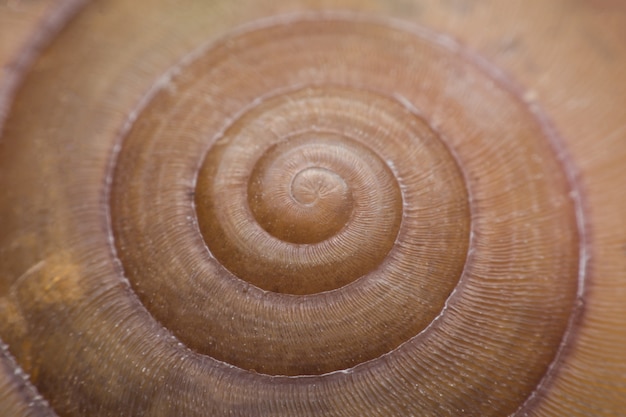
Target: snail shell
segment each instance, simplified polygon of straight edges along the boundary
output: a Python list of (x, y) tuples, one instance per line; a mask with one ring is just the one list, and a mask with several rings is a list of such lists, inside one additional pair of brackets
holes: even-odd
[(9, 3), (0, 9), (0, 22), (8, 22), (8, 43), (0, 49), (4, 70), (0, 86), (2, 133), (0, 140), (0, 415), (251, 415), (398, 416), (421, 415), (615, 416), (626, 410), (625, 304), (626, 220), (616, 192), (626, 171), (624, 80), (626, 61), (624, 8), (608, 1), (510, 3), (374, 1), (308, 2), (118, 2)]

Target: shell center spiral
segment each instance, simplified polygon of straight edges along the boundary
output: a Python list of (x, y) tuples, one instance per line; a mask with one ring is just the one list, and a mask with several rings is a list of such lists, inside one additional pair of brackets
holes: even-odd
[[(239, 119), (209, 151), (200, 173), (197, 189), (197, 205), (199, 225), (209, 249), (236, 276), (264, 289), (276, 292), (298, 294), (312, 294), (339, 288), (366, 274), (378, 266), (392, 247), (397, 235), (402, 216), (402, 198), (398, 182), (387, 164), (367, 143), (367, 137), (356, 139), (339, 130), (341, 126), (357, 123), (347, 110), (354, 105), (354, 90), (325, 88), (320, 90), (307, 89), (275, 97)], [(305, 107), (326, 107), (335, 114), (345, 112), (346, 119), (338, 123), (325, 115), (318, 122), (325, 129), (311, 130), (307, 112), (288, 113), (288, 108), (295, 103)], [(289, 120), (284, 126), (271, 126), (276, 120)], [(336, 258), (337, 250), (346, 258)]]
[[(262, 157), (252, 173), (248, 188), (248, 203), (257, 223), (271, 235), (282, 241), (300, 244), (311, 244), (323, 241), (337, 234), (350, 220), (354, 207), (352, 191), (343, 174), (334, 167), (343, 149), (335, 142), (340, 139), (316, 141), (304, 144), (298, 139), (288, 141), (273, 147)], [(294, 156), (297, 151), (302, 156)]]
[(327, 239), (334, 235), (344, 227), (350, 218), (353, 207), (352, 197), (348, 186), (342, 177), (329, 169), (314, 166), (305, 168), (294, 174), (288, 186), (286, 198), (275, 199), (272, 194), (263, 192), (257, 189), (254, 194), (249, 195), (249, 203), (257, 221), (266, 231), (279, 239), (294, 243), (316, 243)]
[(347, 200), (347, 187), (344, 180), (339, 176), (331, 171), (323, 168), (311, 167), (298, 172), (295, 176), (290, 187), (292, 198), (297, 202), (305, 206), (311, 206), (331, 200), (331, 204), (337, 202), (341, 203)]

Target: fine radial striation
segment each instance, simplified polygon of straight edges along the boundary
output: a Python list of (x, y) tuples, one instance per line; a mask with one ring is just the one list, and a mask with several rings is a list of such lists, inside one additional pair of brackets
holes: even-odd
[[(626, 220), (609, 201), (600, 181), (617, 183), (609, 173), (625, 173), (610, 161), (626, 158), (626, 140), (612, 154), (584, 157), (594, 136), (573, 122), (584, 84), (567, 72), (577, 61), (572, 51), (551, 59), (542, 40), (564, 9), (604, 46), (607, 73), (626, 68), (626, 50), (610, 35), (599, 37), (597, 15), (614, 5), (529, 2), (518, 16), (494, 2), (348, 1), (326, 7), (315, 1), (250, 2), (69, 1), (53, 6), (27, 5), (33, 23), (13, 23), (15, 44), (0, 48), (0, 62), (11, 62), (0, 86), (0, 415), (33, 416), (620, 416), (626, 408), (626, 358), (617, 352), (626, 340), (618, 295), (626, 290), (623, 271), (613, 282), (594, 261), (610, 252), (613, 271), (626, 264), (617, 251)], [(622, 110), (605, 95), (602, 120), (615, 129)], [(561, 49), (580, 44), (579, 35), (554, 29)], [(520, 37), (507, 38), (511, 22), (519, 23)], [(578, 53), (590, 58), (599, 49), (582, 45)], [(626, 131), (616, 129), (607, 144), (619, 143)], [(0, 6), (0, 26), (9, 14), (9, 6)], [(602, 78), (586, 73), (590, 83), (602, 87)], [(492, 26), (484, 26), (483, 13), (488, 13)], [(555, 82), (543, 88), (548, 73)]]

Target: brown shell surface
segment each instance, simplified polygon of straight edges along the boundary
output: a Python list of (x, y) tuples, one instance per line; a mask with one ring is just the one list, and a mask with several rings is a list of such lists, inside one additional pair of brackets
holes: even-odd
[(626, 95), (626, 5), (619, 1), (334, 0), (150, 1), (10, 1), (0, 4), (0, 416), (626, 416)]

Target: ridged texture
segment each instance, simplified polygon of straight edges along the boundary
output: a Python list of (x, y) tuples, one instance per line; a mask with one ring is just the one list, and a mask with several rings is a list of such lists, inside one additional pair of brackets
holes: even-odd
[[(0, 21), (12, 21), (14, 38), (0, 49), (1, 62), (9, 62), (0, 83), (0, 191), (0, 415), (179, 416), (387, 416), (465, 415), (626, 416), (625, 241), (626, 222), (617, 191), (626, 172), (624, 81), (626, 13), (617, 2), (530, 2), (507, 4), (468, 1), (424, 2), (237, 2), (119, 2), (62, 2), (55, 6), (30, 5), (27, 13), (0, 5)], [(561, 14), (577, 24), (576, 29), (561, 24)]]

